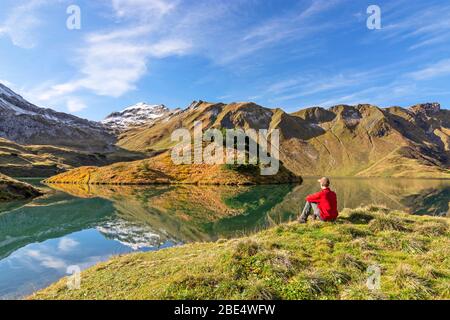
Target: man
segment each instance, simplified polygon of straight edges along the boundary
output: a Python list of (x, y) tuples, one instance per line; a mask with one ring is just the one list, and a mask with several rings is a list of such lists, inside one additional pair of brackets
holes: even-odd
[(325, 177), (318, 180), (320, 184), (322, 191), (312, 195), (309, 195), (306, 199), (306, 204), (302, 214), (299, 219), (299, 223), (306, 223), (308, 218), (312, 210), (313, 212), (314, 218), (318, 218), (322, 221), (334, 221), (338, 218), (337, 199), (336, 193), (330, 190), (330, 180)]

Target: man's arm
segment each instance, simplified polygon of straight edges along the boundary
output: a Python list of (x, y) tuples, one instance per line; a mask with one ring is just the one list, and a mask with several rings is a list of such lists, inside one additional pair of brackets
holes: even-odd
[(313, 203), (317, 203), (320, 202), (321, 196), (321, 192), (319, 192), (314, 194), (313, 194), (306, 197), (306, 201)]

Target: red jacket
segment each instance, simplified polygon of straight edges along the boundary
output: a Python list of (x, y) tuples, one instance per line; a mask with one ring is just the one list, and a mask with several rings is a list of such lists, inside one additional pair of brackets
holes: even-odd
[(312, 203), (317, 203), (321, 213), (322, 220), (326, 221), (330, 221), (335, 220), (338, 216), (337, 202), (337, 198), (336, 193), (332, 191), (328, 188), (327, 188), (315, 194), (309, 195), (305, 200)]

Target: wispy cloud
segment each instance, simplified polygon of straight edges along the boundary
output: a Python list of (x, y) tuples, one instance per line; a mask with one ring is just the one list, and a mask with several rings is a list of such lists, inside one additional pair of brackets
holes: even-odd
[(241, 32), (236, 32), (236, 34), (244, 34), (232, 41), (231, 47), (220, 55), (219, 63), (226, 64), (250, 55), (255, 52), (277, 45), (290, 43), (292, 41), (298, 41), (306, 38), (321, 31), (335, 27), (338, 23), (336, 20), (333, 25), (326, 21), (320, 21), (321, 15), (341, 2), (337, 0), (326, 1), (322, 0), (315, 0), (304, 6), (299, 7), (289, 13), (268, 20)]
[(163, 16), (169, 13), (174, 10), (177, 6), (178, 1), (166, 0), (112, 0), (112, 5), (114, 9), (117, 16), (127, 18), (131, 17), (132, 18), (140, 17), (145, 19), (145, 20)]
[(119, 97), (128, 92), (135, 89), (135, 83), (147, 73), (147, 67), (148, 59), (152, 57), (159, 58), (175, 55), (183, 55), (189, 50), (190, 44), (181, 40), (174, 40), (168, 39), (151, 44), (141, 42), (139, 38), (142, 30), (139, 26), (136, 30), (131, 29), (125, 32), (119, 31), (114, 31), (110, 34), (92, 34), (87, 37), (83, 50), (79, 50), (78, 55), (80, 77), (67, 82), (54, 85), (49, 89), (45, 89), (39, 97), (41, 101), (46, 101), (85, 89), (89, 90), (100, 96)]
[(444, 59), (433, 64), (429, 65), (422, 69), (409, 73), (409, 76), (416, 80), (427, 80), (443, 76), (450, 75), (450, 59)]
[(37, 30), (44, 22), (39, 16), (39, 9), (53, 1), (46, 0), (29, 0), (13, 8), (6, 18), (0, 25), (0, 36), (5, 35), (9, 37), (14, 45), (23, 48), (29, 49), (34, 48), (37, 44)]
[(374, 86), (375, 83), (386, 77), (391, 73), (389, 66), (385, 67), (362, 71), (354, 70), (346, 70), (336, 74), (332, 73), (325, 73), (318, 71), (311, 73), (306, 73), (299, 77), (283, 79), (268, 86), (265, 91), (271, 96), (270, 101), (278, 103), (295, 100), (304, 99), (310, 99), (319, 95), (325, 96), (336, 95), (342, 95), (342, 97), (348, 98), (352, 96), (344, 92), (353, 91), (362, 86)]
[(256, 2), (243, 0), (225, 2), (217, 0), (200, 1), (187, 4), (177, 0), (111, 0), (111, 8), (115, 17), (124, 21), (120, 26), (109, 30), (96, 31), (86, 36), (81, 50), (77, 51), (79, 75), (69, 81), (55, 84), (44, 90), (39, 96), (40, 101), (50, 101), (66, 95), (72, 95), (81, 90), (87, 90), (101, 96), (119, 97), (135, 89), (137, 84), (151, 69), (151, 60), (174, 56), (181, 56), (189, 54), (201, 56), (221, 65), (234, 63), (251, 55), (257, 51), (266, 49), (276, 45), (307, 37), (320, 29), (329, 27), (329, 25), (314, 23), (319, 15), (333, 7), (341, 1), (335, 0), (331, 1), (319, 0), (303, 2), (291, 12), (262, 23), (256, 21), (249, 24), (242, 24), (240, 17)]
[[(44, 102), (51, 101), (82, 90), (87, 90), (101, 96), (118, 97), (136, 88), (136, 84), (148, 71), (148, 63), (151, 58), (162, 58), (170, 56), (182, 55), (189, 51), (191, 44), (182, 39), (176, 39), (155, 37), (154, 33), (158, 31), (159, 21), (144, 21), (140, 20), (111, 30), (92, 32), (85, 37), (82, 49), (77, 50), (77, 68), (80, 74), (70, 81), (54, 84), (46, 88), (41, 88), (41, 93), (37, 95), (39, 100)], [(176, 3), (162, 0), (141, 1), (137, 0), (113, 0), (112, 4), (115, 14), (119, 17), (126, 18), (137, 16), (160, 18), (167, 14), (176, 7)], [(76, 103), (73, 99), (67, 101), (68, 110), (72, 112), (81, 110), (81, 103)]]
[[(406, 41), (410, 42), (409, 49), (414, 50), (429, 46), (433, 44), (444, 43), (450, 41), (450, 21), (448, 18), (450, 14), (450, 5), (441, 3), (438, 5), (431, 5), (426, 2), (422, 2), (417, 6), (413, 6), (411, 3), (403, 4), (403, 10), (399, 10), (398, 6), (392, 11), (388, 10), (382, 21), (388, 21), (380, 33), (384, 39), (387, 39), (393, 42), (401, 42)], [(414, 10), (407, 10), (412, 7)]]
[(301, 101), (304, 105), (315, 105), (327, 107), (339, 104), (350, 104), (369, 103), (383, 105), (392, 105), (393, 101), (409, 99), (412, 95), (419, 99), (431, 100), (448, 95), (448, 90), (439, 89), (428, 83), (429, 80), (450, 75), (450, 59), (441, 60), (435, 63), (423, 65), (419, 64), (414, 59), (401, 64), (389, 65), (364, 71), (352, 70), (343, 71), (339, 74), (315, 72), (314, 74), (304, 74), (300, 77), (286, 78), (271, 84), (260, 91), (265, 92), (265, 98), (272, 103), (284, 103), (290, 101)]
[(65, 261), (64, 260), (54, 256), (50, 254), (45, 253), (39, 250), (35, 250), (29, 249), (26, 254), (27, 256), (36, 260), (40, 263), (41, 266), (48, 268), (60, 270), (64, 270), (65, 269), (67, 265)]

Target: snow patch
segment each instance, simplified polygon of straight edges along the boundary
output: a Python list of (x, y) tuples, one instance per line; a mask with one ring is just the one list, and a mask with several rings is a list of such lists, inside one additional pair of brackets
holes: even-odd
[(126, 108), (122, 111), (113, 113), (106, 118), (102, 122), (103, 124), (115, 129), (126, 129), (132, 127), (139, 126), (152, 123), (157, 120), (161, 118), (169, 116), (171, 113), (169, 109), (164, 105), (152, 105), (142, 102)]

